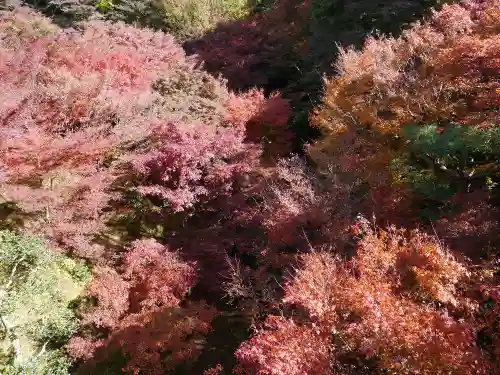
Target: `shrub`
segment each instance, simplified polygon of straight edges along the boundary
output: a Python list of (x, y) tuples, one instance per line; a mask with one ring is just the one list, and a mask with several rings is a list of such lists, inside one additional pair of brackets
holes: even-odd
[(28, 5), (50, 17), (60, 26), (73, 26), (75, 23), (86, 20), (99, 14), (96, 11), (96, 0), (24, 0), (20, 3), (24, 5)]
[(409, 124), (401, 131), (407, 152), (394, 159), (391, 164), (395, 185), (407, 185), (415, 195), (427, 202), (427, 214), (436, 213), (436, 208), (445, 209), (453, 208), (451, 197), (460, 194), (469, 193), (473, 190), (489, 190), (495, 195), (498, 176), (496, 145), (499, 140), (498, 131), (495, 127), (483, 128), (475, 126), (447, 123), (440, 126), (436, 124), (422, 125)]
[[(135, 241), (132, 249), (125, 257), (124, 262), (125, 278), (133, 285), (130, 300), (137, 304), (142, 308), (151, 308), (157, 306), (177, 306), (188, 291), (195, 283), (195, 270), (191, 265), (180, 261), (177, 254), (168, 251), (161, 245), (151, 240)], [(140, 308), (137, 305), (135, 309)]]
[[(2, 285), (2, 297), (0, 307), (3, 334), (2, 350), (7, 352), (7, 361), (2, 357), (0, 368), (10, 374), (41, 373), (67, 374), (70, 362), (63, 352), (59, 349), (79, 327), (80, 323), (75, 314), (68, 306), (81, 294), (90, 278), (90, 272), (86, 267), (51, 251), (40, 239), (20, 235), (4, 230), (0, 234), (0, 278)], [(79, 280), (72, 275), (77, 269), (80, 276)]]
[(216, 26), (219, 22), (223, 22), (229, 20), (242, 18), (250, 13), (250, 8), (248, 0), (184, 0), (180, 1), (170, 0), (159, 0), (159, 11), (163, 13), (167, 27), (175, 34), (183, 38), (199, 37)]
[[(498, 15), (493, 1), (473, 1), (463, 5), (446, 5), (426, 23), (416, 25), (397, 39), (389, 38), (367, 38), (363, 52), (352, 49), (342, 50), (336, 66), (340, 76), (328, 82), (326, 87), (325, 108), (316, 118), (319, 126), (324, 115), (325, 121), (334, 114), (349, 111), (361, 125), (370, 125), (379, 130), (396, 131), (408, 123), (425, 121), (454, 120), (462, 124), (486, 125), (494, 119), (495, 89), (493, 77), (496, 62), (494, 58), (497, 42), (495, 30)], [(325, 127), (334, 131), (348, 125), (347, 117), (338, 116), (338, 120)], [(476, 100), (466, 101), (472, 96), (477, 96)]]
[(450, 373), (488, 373), (490, 366), (476, 344), (476, 330), (473, 319), (457, 319), (452, 316), (456, 303), (468, 304), (455, 289), (470, 276), (464, 266), (452, 258), (439, 242), (417, 231), (409, 233), (391, 228), (387, 231), (374, 231), (366, 220), (359, 219), (352, 230), (359, 238), (356, 255), (348, 262), (325, 251), (301, 255), (301, 267), (286, 285), (284, 302), (293, 310), (293, 318), (287, 319), (273, 317), (269, 320), (274, 323), (257, 330), (252, 338), (240, 346), (237, 355), (241, 368), (250, 374), (265, 373), (273, 374), (374, 373), (423, 374)]
[(108, 267), (96, 270), (96, 279), (89, 285), (88, 292), (89, 296), (96, 298), (98, 306), (84, 314), (86, 322), (99, 327), (110, 328), (115, 327), (127, 312), (135, 312), (144, 311), (164, 306), (169, 307), (176, 307), (195, 282), (195, 271), (192, 265), (182, 262), (175, 253), (170, 252), (163, 246), (153, 240), (144, 240), (135, 242), (126, 253), (123, 260), (123, 266), (119, 273)]
[(81, 21), (87, 21), (91, 19), (105, 19), (124, 22), (167, 31), (182, 39), (201, 36), (205, 32), (214, 28), (219, 22), (246, 17), (253, 9), (252, 2), (245, 0), (184, 0), (180, 1), (166, 0), (50, 0), (43, 1), (34, 0), (25, 1), (47, 15), (63, 26), (72, 26)]

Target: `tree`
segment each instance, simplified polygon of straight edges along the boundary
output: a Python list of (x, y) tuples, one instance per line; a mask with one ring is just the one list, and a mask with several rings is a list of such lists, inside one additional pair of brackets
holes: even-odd
[[(326, 80), (324, 103), (313, 115), (313, 123), (323, 130), (324, 137), (310, 148), (311, 157), (325, 169), (332, 165), (338, 175), (370, 186), (369, 193), (372, 197), (372, 208), (377, 209), (373, 202), (383, 202), (386, 206), (404, 207), (403, 202), (408, 195), (405, 187), (394, 188), (389, 165), (409, 151), (417, 158), (416, 162), (425, 164), (427, 171), (412, 173), (414, 177), (427, 178), (431, 168), (451, 176), (450, 168), (458, 168), (457, 173), (466, 173), (464, 166), (450, 164), (450, 157), (457, 157), (456, 152), (474, 152), (475, 162), (479, 153), (485, 162), (494, 162), (494, 155), (485, 155), (486, 148), (495, 142), (495, 128), (498, 107), (495, 77), (498, 68), (498, 15), (496, 1), (471, 1), (463, 4), (445, 5), (425, 22), (416, 24), (399, 38), (367, 38), (363, 51), (357, 51), (353, 48), (341, 49), (336, 65), (339, 76)], [(441, 148), (440, 154), (426, 155), (429, 142), (437, 142)], [(467, 138), (462, 145), (449, 143), (460, 134)], [(418, 137), (421, 141), (408, 148), (408, 136), (414, 140)], [(461, 178), (461, 183), (467, 185), (471, 176)], [(443, 164), (442, 153), (448, 153), (448, 161)], [(470, 165), (471, 161), (461, 160), (457, 162)], [(442, 129), (433, 135), (431, 129)], [(449, 186), (450, 179), (442, 184)], [(400, 162), (398, 169), (405, 168)]]
[(96, 277), (89, 286), (88, 295), (96, 300), (95, 306), (88, 308), (83, 315), (85, 324), (99, 334), (94, 336), (90, 331), (82, 331), (82, 335), (73, 337), (66, 346), (73, 358), (84, 361), (78, 371), (87, 373), (97, 366), (121, 366), (125, 371), (133, 373), (162, 374), (167, 370), (172, 370), (184, 362), (196, 359), (203, 348), (204, 336), (210, 331), (210, 324), (217, 310), (203, 302), (179, 306), (188, 291), (195, 284), (195, 270), (193, 265), (181, 261), (177, 255), (153, 240), (144, 240), (135, 242), (124, 256), (122, 268), (119, 273), (109, 268), (97, 270)]
[(499, 130), (494, 127), (484, 129), (479, 127), (455, 124), (407, 125), (403, 131), (403, 139), (408, 151), (392, 161), (391, 165), (394, 175), (394, 183), (399, 184), (405, 184), (411, 188), (414, 193), (422, 199), (430, 201), (430, 204), (443, 209), (447, 204), (450, 209), (451, 198), (458, 194), (467, 194), (474, 190), (489, 190), (494, 194), (496, 189), (500, 162), (497, 153), (499, 139)]
[(18, 374), (48, 372), (56, 374), (67, 374), (70, 362), (61, 347), (78, 328), (80, 323), (70, 305), (83, 291), (90, 278), (90, 273), (83, 263), (78, 263), (53, 252), (39, 239), (20, 235), (3, 230), (0, 234), (0, 278), (1, 282), (0, 317), (2, 328), (2, 358), (0, 367), (9, 374)]
[[(26, 228), (33, 232), (47, 235), (55, 245), (93, 259), (101, 258), (105, 248), (95, 240), (106, 230), (106, 223), (114, 216), (109, 201), (116, 201), (131, 190), (153, 198), (170, 213), (187, 210), (208, 200), (231, 193), (236, 177), (259, 163), (260, 145), (246, 141), (247, 123), (265, 109), (267, 101), (260, 92), (241, 98), (252, 110), (236, 118), (229, 108), (238, 96), (228, 93), (222, 82), (194, 68), (170, 35), (97, 21), (86, 24), (82, 32), (58, 29), (43, 18), (25, 9), (1, 13), (0, 29), (7, 36), (1, 40), (2, 56), (0, 84), (5, 97), (0, 108), (1, 128), (0, 160), (2, 201), (16, 204), (26, 216)], [(281, 125), (287, 114), (286, 101), (278, 118), (270, 117), (265, 126)], [(123, 208), (131, 202), (121, 202)]]
[[(465, 267), (456, 261), (437, 241), (418, 232), (407, 233), (393, 229), (374, 231), (366, 221), (360, 220), (355, 231), (360, 237), (356, 256), (348, 262), (324, 250), (301, 256), (301, 267), (285, 287), (285, 302), (297, 312), (296, 317), (285, 320), (274, 317), (279, 324), (258, 330), (254, 337), (240, 346), (237, 356), (247, 374), (265, 373), (274, 374), (315, 374), (351, 372), (412, 374), (417, 372), (425, 374), (436, 374), (444, 371), (455, 374), (466, 373), (471, 374), (488, 373), (490, 367), (476, 344), (476, 331), (472, 320), (454, 319), (454, 307), (460, 299), (455, 287), (468, 277)], [(439, 300), (442, 305), (421, 304)]]

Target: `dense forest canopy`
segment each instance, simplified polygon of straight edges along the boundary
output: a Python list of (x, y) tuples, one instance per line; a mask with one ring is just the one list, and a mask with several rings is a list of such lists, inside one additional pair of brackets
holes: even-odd
[(48, 0), (10, 1), (0, 2), (0, 373), (25, 375), (112, 374), (286, 375), (428, 374), (491, 375), (500, 373), (500, 129), (500, 2), (496, 0), (433, 1), (303, 0)]

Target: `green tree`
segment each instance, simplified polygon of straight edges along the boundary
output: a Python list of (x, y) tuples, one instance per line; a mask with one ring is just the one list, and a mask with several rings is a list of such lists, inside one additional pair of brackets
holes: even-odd
[(90, 278), (90, 273), (86, 266), (49, 250), (41, 239), (20, 235), (10, 231), (0, 231), (0, 370), (6, 374), (54, 375), (67, 374), (70, 363), (60, 348), (79, 327), (79, 322), (69, 303), (78, 297)]
[(421, 125), (412, 124), (404, 128), (403, 136), (408, 152), (392, 162), (398, 180), (409, 183), (415, 191), (427, 197), (439, 200), (445, 199), (448, 195), (460, 191), (465, 192), (470, 190), (473, 184), (483, 187), (493, 187), (500, 171), (500, 129), (493, 127), (485, 129), (450, 123), (442, 125), (435, 124)]

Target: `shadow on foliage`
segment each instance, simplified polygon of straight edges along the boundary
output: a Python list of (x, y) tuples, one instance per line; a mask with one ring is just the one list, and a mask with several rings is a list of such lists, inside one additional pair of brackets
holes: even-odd
[[(212, 3), (203, 0), (181, 1), (147, 0), (3, 0), (4, 6), (0, 0), (0, 8), (10, 8), (21, 5), (26, 5), (34, 8), (50, 18), (61, 27), (74, 27), (81, 21), (92, 19), (104, 19), (114, 21), (121, 21), (132, 25), (159, 30), (176, 35), (180, 39), (185, 40), (194, 31), (189, 28), (202, 27), (204, 22), (208, 22)], [(242, 6), (241, 13), (245, 15), (245, 11), (257, 13), (272, 9), (275, 0), (249, 0), (245, 3), (233, 2), (229, 0), (225, 0), (218, 3), (222, 7), (221, 11), (225, 17), (238, 16), (238, 6)], [(224, 14), (226, 10), (230, 14)], [(236, 13), (231, 14), (231, 10)]]
[(92, 19), (108, 19), (114, 21), (121, 21), (126, 23), (168, 32), (168, 24), (166, 19), (154, 0), (119, 0), (111, 1), (103, 0), (99, 1), (95, 0), (19, 0), (18, 3), (34, 8), (53, 20), (53, 22), (62, 27), (75, 27), (80, 22)]
[(205, 337), (209, 330), (215, 311), (202, 303), (201, 304), (161, 308), (146, 312), (126, 316), (106, 339), (96, 343), (93, 356), (75, 367), (74, 374), (130, 374), (134, 373), (157, 374), (172, 373), (182, 363), (193, 363), (207, 345)]
[(378, 1), (362, 0), (347, 1), (343, 0), (282, 0), (273, 9), (255, 14), (243, 20), (220, 24), (217, 29), (196, 40), (185, 42), (184, 47), (188, 54), (197, 54), (207, 71), (227, 79), (229, 88), (236, 90), (246, 90), (255, 86), (264, 89), (267, 95), (277, 90), (281, 91), (286, 99), (291, 99), (294, 110), (294, 114), (290, 125), (296, 137), (295, 151), (301, 152), (303, 145), (319, 135), (319, 130), (309, 127), (309, 112), (319, 104), (323, 83), (323, 76), (334, 74), (332, 64), (338, 52), (338, 46), (353, 46), (361, 47), (366, 36), (372, 34), (390, 34), (397, 36), (414, 21), (423, 17), (429, 9), (441, 2), (437, 0), (382, 0)]

